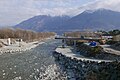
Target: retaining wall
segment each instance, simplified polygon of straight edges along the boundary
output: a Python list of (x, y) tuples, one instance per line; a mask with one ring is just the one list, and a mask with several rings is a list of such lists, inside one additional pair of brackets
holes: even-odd
[(75, 58), (73, 59), (69, 57), (65, 57), (67, 56), (60, 54), (62, 53), (54, 52), (53, 54), (57, 63), (59, 63), (59, 65), (63, 67), (60, 68), (64, 71), (66, 71), (68, 80), (120, 80), (120, 63), (116, 61), (117, 62), (100, 62), (100, 63), (92, 61), (88, 61), (78, 60)]

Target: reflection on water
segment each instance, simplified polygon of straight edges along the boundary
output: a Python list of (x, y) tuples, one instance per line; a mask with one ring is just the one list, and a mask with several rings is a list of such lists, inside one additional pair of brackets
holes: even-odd
[(59, 45), (60, 41), (50, 40), (48, 41), (46, 41), (46, 43), (40, 45), (34, 49), (32, 49), (32, 50), (20, 53), (12, 54), (7, 53), (0, 56), (0, 80), (61, 80), (60, 78), (62, 78), (62, 80), (66, 80), (65, 79), (65, 78), (62, 72), (60, 71), (59, 66), (57, 66), (52, 55), (52, 53), (57, 46)]

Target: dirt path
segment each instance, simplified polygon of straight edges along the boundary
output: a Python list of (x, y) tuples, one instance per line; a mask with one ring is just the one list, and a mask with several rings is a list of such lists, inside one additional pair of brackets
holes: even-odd
[(101, 45), (101, 47), (103, 47), (105, 52), (113, 54), (120, 55), (120, 51), (116, 50), (111, 48), (110, 45)]

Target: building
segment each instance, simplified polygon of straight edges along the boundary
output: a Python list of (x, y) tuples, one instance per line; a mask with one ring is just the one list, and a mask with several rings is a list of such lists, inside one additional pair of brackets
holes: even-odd
[(102, 37), (102, 39), (107, 40), (112, 40), (113, 38), (113, 36), (109, 34), (104, 34), (100, 37)]
[(119, 35), (113, 36), (113, 41), (120, 41), (120, 33)]

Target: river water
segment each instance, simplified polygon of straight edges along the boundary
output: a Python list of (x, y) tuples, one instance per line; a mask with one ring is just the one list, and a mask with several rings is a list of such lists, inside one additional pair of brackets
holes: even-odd
[(1, 55), (0, 56), (0, 80), (66, 80), (65, 74), (60, 69), (58, 65), (57, 66), (54, 58), (52, 55), (53, 52), (58, 45), (60, 45), (60, 41), (56, 40), (47, 40), (49, 41), (45, 41), (45, 43), (41, 44), (37, 47), (33, 49), (32, 49), (29, 51), (18, 53), (16, 53), (12, 54), (8, 53)]

